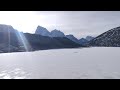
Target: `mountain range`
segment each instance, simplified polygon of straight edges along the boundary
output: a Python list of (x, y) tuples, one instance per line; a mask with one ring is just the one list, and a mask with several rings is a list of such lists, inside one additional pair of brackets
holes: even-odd
[(88, 36), (85, 38), (77, 39), (74, 35), (70, 34), (69, 35), (65, 35), (62, 31), (55, 29), (50, 32), (45, 28), (41, 26), (38, 26), (35, 32), (35, 34), (42, 35), (42, 36), (55, 37), (65, 37), (71, 40), (76, 43), (83, 45), (94, 38), (95, 37), (89, 36)]
[(50, 32), (45, 28), (40, 26), (38, 26), (34, 34), (20, 32), (12, 27), (13, 26), (9, 25), (0, 24), (0, 53), (15, 52), (30, 51), (41, 50), (52, 49), (69, 48), (89, 47), (120, 47), (120, 27), (117, 27), (109, 30), (96, 37), (88, 36), (85, 38), (78, 39), (73, 35), (72, 34), (66, 35), (62, 32), (59, 30), (55, 29)]
[(55, 29), (50, 32), (45, 28), (41, 26), (38, 26), (35, 32), (35, 34), (42, 35), (42, 36), (55, 37), (65, 37), (64, 33), (59, 30)]
[[(96, 37), (88, 36), (85, 38), (78, 39), (74, 36), (72, 34), (66, 35), (64, 33), (62, 34), (63, 36), (62, 37), (65, 37), (78, 44), (85, 46), (94, 47), (94, 46), (99, 47), (120, 47), (120, 26), (118, 27), (116, 27), (109, 30), (101, 34)], [(56, 37), (61, 37), (60, 35), (58, 36), (57, 36), (59, 32), (57, 32)], [(60, 33), (62, 33), (61, 31)]]
[(116, 27), (105, 32), (100, 35), (99, 35), (96, 37), (88, 36), (85, 38), (78, 39), (74, 36), (72, 34), (66, 35), (65, 34), (61, 32), (60, 33), (62, 33), (61, 36), (59, 34), (58, 36), (59, 32), (56, 33), (56, 37), (65, 37), (76, 43), (81, 45), (86, 46), (92, 47), (95, 46), (100, 47), (98, 46), (105, 47), (120, 47), (120, 26), (118, 27)]
[[(76, 43), (65, 37), (51, 37), (45, 35), (48, 33), (45, 29), (45, 28), (42, 30), (40, 31), (45, 31), (47, 32), (43, 32), (42, 35), (36, 34), (25, 33), (19, 32), (20, 31), (14, 29), (12, 26), (8, 25), (2, 25), (1, 23), (0, 28), (0, 52), (2, 53), (13, 52), (28, 51), (43, 50), (48, 49), (52, 49), (67, 48), (72, 48), (83, 47), (85, 46)], [(55, 34), (54, 32), (53, 35)], [(37, 33), (37, 30), (36, 31)]]

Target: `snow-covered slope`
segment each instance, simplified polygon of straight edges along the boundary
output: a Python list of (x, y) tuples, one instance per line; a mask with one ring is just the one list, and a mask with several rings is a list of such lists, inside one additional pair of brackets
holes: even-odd
[(115, 27), (117, 28), (112, 28), (114, 29), (109, 30), (106, 32), (105, 32), (97, 37), (91, 40), (88, 45), (91, 46), (100, 46), (113, 47), (120, 47), (120, 27)]
[(105, 79), (109, 79), (113, 78), (120, 79), (120, 57), (119, 52), (120, 54), (120, 48), (106, 48), (96, 47), (98, 48), (93, 48), (67, 49), (60, 49), (50, 50), (46, 50), (31, 52), (13, 53), (0, 54), (0, 78), (10, 79), (11, 78), (20, 79), (25, 78), (40, 79), (38, 78), (47, 79), (65, 79), (63, 78), (68, 79), (66, 78), (73, 79), (80, 79), (93, 78), (98, 79), (100, 78)]

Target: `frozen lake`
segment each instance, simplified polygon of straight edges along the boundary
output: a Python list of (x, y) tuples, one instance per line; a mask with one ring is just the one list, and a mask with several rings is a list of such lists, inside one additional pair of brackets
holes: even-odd
[(120, 48), (118, 47), (111, 48), (113, 47), (106, 48), (100, 47), (95, 47), (93, 48), (73, 49), (67, 49), (45, 50), (32, 52), (28, 52), (10, 53), (6, 53), (0, 54), (0, 78), (3, 79), (117, 79), (119, 78), (120, 80)]

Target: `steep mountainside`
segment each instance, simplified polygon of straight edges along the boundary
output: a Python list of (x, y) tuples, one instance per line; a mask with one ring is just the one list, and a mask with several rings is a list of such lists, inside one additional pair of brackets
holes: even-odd
[(120, 47), (120, 27), (116, 27), (118, 28), (114, 28), (106, 32), (91, 40), (87, 45), (90, 46), (100, 46), (113, 47)]
[(31, 45), (34, 50), (48, 49), (63, 48), (71, 48), (78, 47), (82, 47), (82, 46), (64, 37), (53, 37), (53, 38), (45, 36), (38, 35), (25, 33), (26, 34), (24, 34), (30, 45), (30, 47)]
[(66, 35), (67, 38), (77, 43), (79, 43), (79, 40), (77, 38), (70, 34), (71, 35)]

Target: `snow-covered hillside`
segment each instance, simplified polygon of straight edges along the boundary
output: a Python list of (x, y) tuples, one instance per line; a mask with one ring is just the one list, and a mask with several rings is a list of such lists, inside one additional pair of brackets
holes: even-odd
[(0, 54), (0, 78), (4, 78), (6, 79), (10, 78), (17, 79), (28, 78), (37, 79), (35, 78), (42, 79), (57, 79), (65, 79), (82, 79), (86, 78), (91, 79), (89, 78), (97, 79), (101, 78), (103, 79), (120, 78), (120, 48), (116, 47), (112, 48), (93, 47), (95, 48), (88, 48), (70, 49), (60, 49), (48, 50), (44, 50), (32, 52), (28, 52), (10, 53)]
[(110, 47), (120, 47), (120, 26), (109, 30), (105, 32), (93, 39), (89, 42), (88, 41), (88, 46), (97, 46)]

